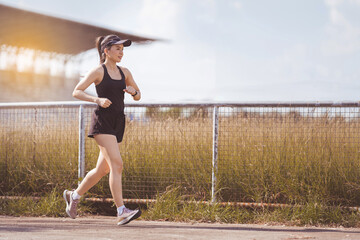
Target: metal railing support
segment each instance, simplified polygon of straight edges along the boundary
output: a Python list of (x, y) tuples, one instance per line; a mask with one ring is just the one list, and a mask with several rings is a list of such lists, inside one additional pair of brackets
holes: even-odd
[(78, 165), (78, 183), (79, 185), (85, 175), (85, 122), (84, 118), (85, 118), (84, 110), (84, 106), (80, 104), (79, 109), (79, 146)]
[(214, 106), (213, 109), (213, 145), (212, 164), (212, 181), (211, 198), (211, 202), (214, 203), (217, 201), (216, 196), (217, 175), (218, 165), (218, 132), (219, 122), (219, 118), (218, 114), (219, 108), (218, 106)]

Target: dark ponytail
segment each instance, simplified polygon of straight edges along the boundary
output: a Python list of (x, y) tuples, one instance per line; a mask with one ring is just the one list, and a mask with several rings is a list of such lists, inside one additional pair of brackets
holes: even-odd
[(104, 36), (101, 36), (97, 38), (96, 41), (96, 47), (98, 51), (100, 59), (100, 64), (104, 63), (105, 62), (105, 58), (106, 58), (105, 54), (101, 48), (102, 43), (104, 39)]

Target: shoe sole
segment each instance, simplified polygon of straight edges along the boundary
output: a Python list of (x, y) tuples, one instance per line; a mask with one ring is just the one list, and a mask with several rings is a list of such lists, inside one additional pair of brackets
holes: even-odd
[[(125, 225), (138, 218), (141, 216), (141, 211), (139, 208), (138, 212), (131, 216), (130, 216), (127, 218), (123, 220), (116, 225), (120, 225), (118, 226), (122, 225)], [(122, 222), (124, 221), (126, 220), (126, 222)]]
[(63, 193), (63, 196), (66, 203), (66, 212), (69, 217), (73, 219), (77, 218), (76, 217), (72, 217), (70, 214), (69, 207), (69, 203), (67, 199), (66, 194), (68, 191), (69, 190), (65, 190)]

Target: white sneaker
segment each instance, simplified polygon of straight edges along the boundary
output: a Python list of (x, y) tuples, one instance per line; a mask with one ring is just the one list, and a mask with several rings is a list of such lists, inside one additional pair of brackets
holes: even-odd
[(64, 190), (63, 196), (66, 202), (66, 212), (68, 216), (74, 219), (76, 218), (77, 214), (77, 206), (79, 202), (79, 200), (73, 200), (71, 194), (72, 196), (73, 191)]
[(124, 225), (130, 222), (131, 221), (136, 219), (141, 216), (141, 212), (140, 209), (135, 210), (131, 210), (127, 208), (124, 208), (123, 212), (119, 215), (117, 217), (117, 225)]

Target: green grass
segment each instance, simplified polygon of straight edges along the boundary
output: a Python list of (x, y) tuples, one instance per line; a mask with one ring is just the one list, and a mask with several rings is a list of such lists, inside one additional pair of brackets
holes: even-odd
[(325, 206), (320, 203), (309, 203), (304, 206), (297, 206), (286, 208), (277, 208), (273, 209), (267, 208), (255, 209), (241, 208), (230, 206), (222, 206), (219, 204), (206, 204), (183, 202), (183, 198), (180, 194), (180, 188), (176, 187), (171, 189), (160, 195), (158, 195), (156, 203), (149, 204), (148, 209), (141, 217), (146, 220), (180, 221), (189, 222), (210, 222), (233, 223), (251, 224), (268, 223), (292, 225), (305, 226), (303, 225), (324, 226), (333, 226), (356, 227), (360, 227), (360, 213), (350, 211), (337, 207), (333, 208), (328, 206)]
[[(222, 223), (255, 224), (280, 224), (301, 226), (305, 226), (309, 225), (313, 226), (354, 227), (360, 227), (360, 213), (348, 210), (338, 207), (329, 207), (317, 202), (307, 204), (303, 206), (296, 206), (285, 208), (277, 208), (273, 209), (267, 208), (241, 208), (230, 206), (222, 206), (219, 204), (208, 204), (189, 202), (194, 199), (190, 199), (186, 196), (181, 195), (181, 187), (169, 187), (167, 191), (157, 195), (156, 202), (146, 206), (142, 206), (143, 212), (141, 219), (146, 220), (168, 221)], [(54, 190), (50, 194), (35, 201), (31, 198), (27, 197), (17, 200), (0, 200), (0, 215), (25, 216), (38, 216), (65, 217), (65, 204), (61, 194)], [(86, 202), (82, 201), (79, 205), (78, 216), (85, 216), (89, 214), (97, 214), (101, 212), (115, 217), (116, 208), (107, 204), (104, 206), (99, 205), (95, 207), (93, 203)], [(186, 199), (190, 201), (184, 201)]]
[[(32, 197), (24, 197), (17, 199), (0, 199), (0, 215), (23, 216), (39, 216), (62, 217), (66, 217), (65, 208), (65, 203), (61, 193), (55, 188), (49, 193), (42, 197), (36, 200)], [(86, 205), (82, 204), (79, 208), (79, 214), (83, 215), (92, 211), (90, 205)]]

